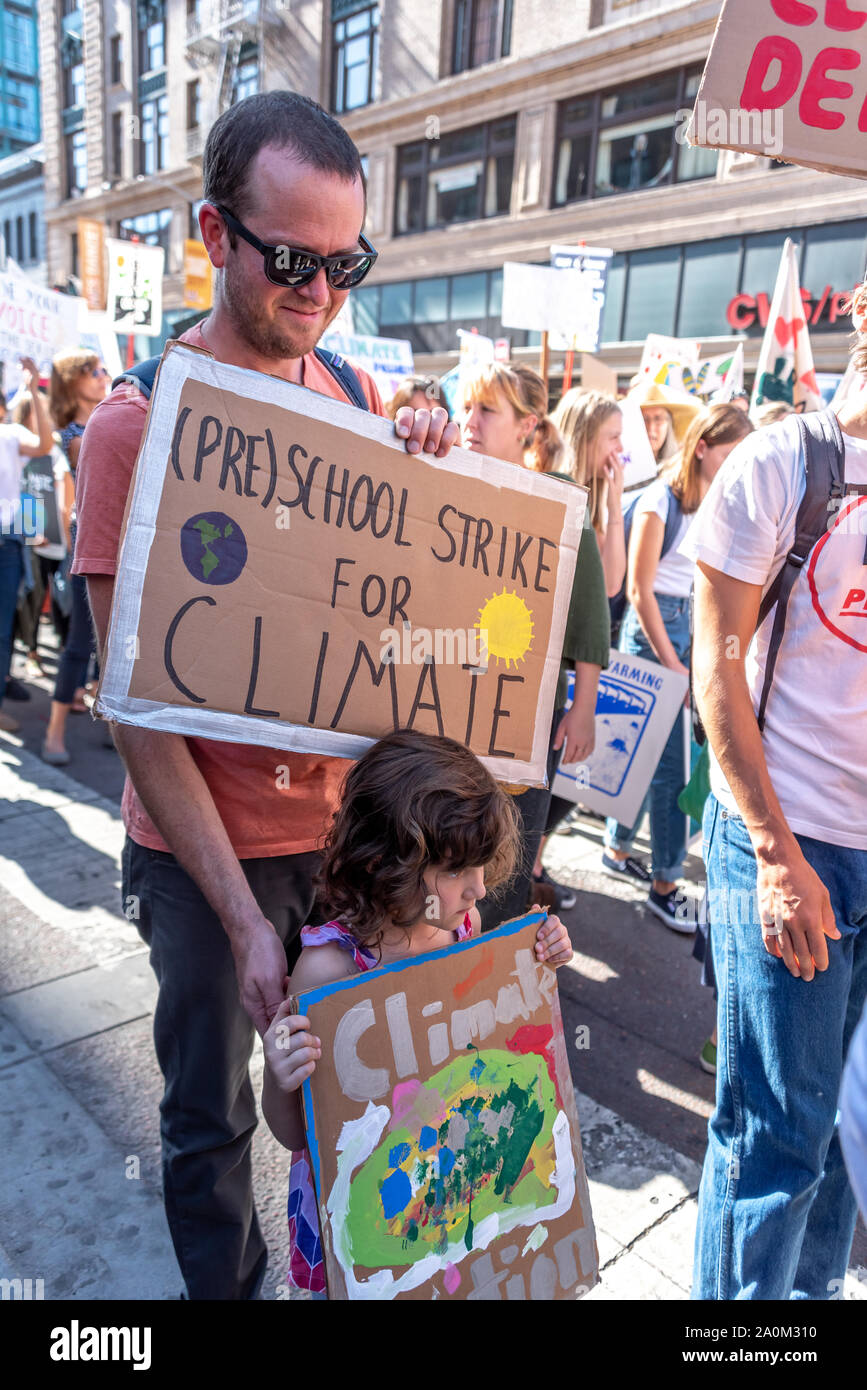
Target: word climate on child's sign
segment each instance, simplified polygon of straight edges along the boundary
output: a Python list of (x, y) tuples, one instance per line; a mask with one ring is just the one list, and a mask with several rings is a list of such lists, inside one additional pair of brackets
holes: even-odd
[[(275, 378), (219, 363), (206, 354), (176, 343), (164, 355), (129, 496), (106, 657), (96, 707), (98, 715), (159, 730), (355, 758), (369, 742), (401, 726), (452, 737), (467, 744), (498, 775), (511, 782), (543, 780), (550, 720), (586, 497), (585, 490), (459, 449), (443, 460), (409, 455), (390, 421)], [(416, 632), (432, 638), (421, 663), (399, 659)], [(437, 634), (478, 633), (478, 641), (437, 641)]]
[(334, 1299), (388, 1299), (547, 1300), (574, 1299), (598, 1282), (598, 1259), (576, 1111), (554, 972), (536, 960), (533, 947), (541, 915), (535, 912), (480, 938), (299, 994), (297, 1004), (322, 1042), (322, 1057), (302, 1092), (308, 1148), (318, 1203), (329, 1296)]

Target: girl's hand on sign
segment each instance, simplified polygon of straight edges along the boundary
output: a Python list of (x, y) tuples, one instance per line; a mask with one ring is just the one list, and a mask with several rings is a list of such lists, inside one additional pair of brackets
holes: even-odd
[[(537, 959), (556, 968), (571, 960), (573, 952), (567, 928), (557, 916), (549, 915), (541, 924), (537, 933), (535, 948)], [(533, 912), (542, 910), (537, 903), (529, 910)]]
[(309, 1032), (309, 1019), (305, 1016), (292, 1013), (292, 1000), (283, 1000), (262, 1040), (266, 1062), (280, 1091), (288, 1094), (298, 1090), (305, 1080), (312, 1074), (321, 1055), (321, 1041)]
[(398, 437), (405, 440), (407, 451), (414, 454), (425, 452), (434, 454), (439, 458), (445, 457), (460, 440), (460, 430), (457, 424), (448, 420), (448, 412), (438, 405), (429, 411), (425, 409), (414, 410), (408, 405), (398, 410), (395, 419), (395, 429)]

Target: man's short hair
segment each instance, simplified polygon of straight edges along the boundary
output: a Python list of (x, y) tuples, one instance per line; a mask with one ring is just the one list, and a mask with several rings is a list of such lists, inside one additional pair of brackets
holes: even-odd
[(303, 163), (320, 172), (334, 174), (348, 182), (365, 182), (359, 154), (352, 140), (337, 121), (314, 100), (293, 92), (278, 90), (245, 98), (222, 113), (209, 132), (203, 156), (203, 192), (205, 201), (224, 206), (241, 220), (252, 201), (248, 178), (251, 165), (261, 149), (268, 147), (291, 150)]

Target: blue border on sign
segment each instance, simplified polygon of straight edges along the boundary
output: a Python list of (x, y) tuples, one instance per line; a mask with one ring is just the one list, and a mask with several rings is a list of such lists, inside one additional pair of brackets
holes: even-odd
[[(391, 974), (398, 974), (430, 961), (458, 955), (499, 939), (506, 939), (534, 924), (541, 924), (548, 916), (547, 911), (529, 913), (492, 931), (468, 941), (461, 942), (400, 962), (394, 962), (343, 980), (302, 992), (296, 995), (298, 1013), (306, 1014), (309, 1006), (339, 993), (357, 988), (360, 984)], [(309, 1076), (302, 1084), (302, 1090), (308, 1154), (318, 1200), (321, 1200), (319, 1148), (315, 1125), (311, 1080)], [(311, 1028), (316, 1026), (311, 1018)]]

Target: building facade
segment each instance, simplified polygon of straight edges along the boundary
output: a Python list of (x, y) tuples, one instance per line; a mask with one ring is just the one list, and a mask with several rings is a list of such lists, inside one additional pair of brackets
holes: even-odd
[(39, 86), (36, 4), (21, 0), (0, 0), (0, 159), (37, 143), (40, 135)]
[(501, 324), (502, 265), (506, 259), (547, 263), (551, 244), (585, 242), (614, 248), (600, 354), (625, 380), (636, 368), (647, 331), (701, 339), (707, 352), (719, 352), (745, 336), (747, 367), (755, 366), (783, 239), (790, 234), (799, 246), (816, 365), (820, 370), (841, 371), (846, 359), (845, 294), (862, 276), (867, 255), (867, 189), (864, 182), (780, 164), (771, 159), (690, 148), (684, 141), (685, 114), (692, 106), (720, 8), (715, 0), (412, 0), (136, 0), (47, 0), (40, 10), (49, 272), (54, 279), (76, 272), (76, 222), (80, 215), (102, 219), (114, 235), (138, 235), (167, 248), (166, 330), (184, 322), (181, 273), (184, 239), (194, 233), (204, 135), (219, 110), (252, 91), (286, 87), (314, 97), (339, 116), (365, 158), (369, 187), (367, 234), (381, 252), (375, 272), (353, 296), (357, 331), (411, 339), (420, 368), (439, 372), (456, 360), (458, 327), (509, 338), (518, 356), (535, 352), (527, 334)]
[(11, 257), (30, 278), (43, 285), (47, 283), (44, 238), (44, 206), (43, 149), (40, 143), (0, 159), (0, 229), (5, 257)]

